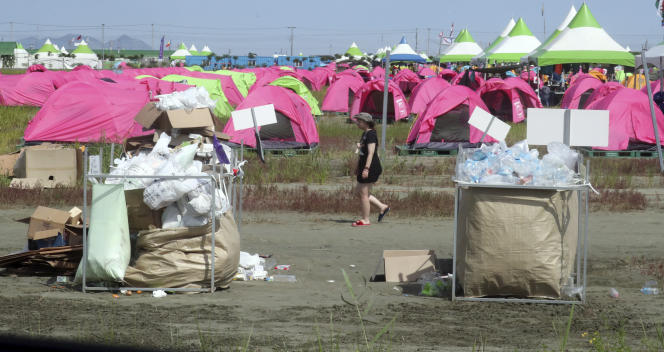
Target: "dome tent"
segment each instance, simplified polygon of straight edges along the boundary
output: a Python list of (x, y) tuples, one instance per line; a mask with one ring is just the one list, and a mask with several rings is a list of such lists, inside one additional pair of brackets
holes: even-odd
[(467, 29), (463, 29), (458, 35), (451, 46), (447, 48), (447, 49), (439, 59), (440, 62), (470, 62), (474, 56), (480, 55), (483, 52), (481, 48), (474, 40), (470, 33)]
[(589, 75), (587, 76), (576, 80), (565, 92), (562, 99), (561, 108), (566, 109), (583, 109), (588, 103), (588, 99), (596, 89), (603, 85), (601, 81)]
[(171, 54), (170, 59), (173, 60), (184, 60), (186, 56), (191, 56), (191, 54), (187, 49), (184, 43), (181, 43), (177, 50)]
[(351, 75), (338, 75), (328, 88), (321, 108), (324, 111), (349, 113), (350, 109), (349, 107), (359, 89), (365, 84), (362, 78)]
[[(237, 108), (239, 110), (273, 103), (277, 117), (277, 123), (258, 127), (263, 147), (267, 149), (278, 149), (309, 148), (315, 146), (320, 142), (314, 118), (310, 112), (310, 108), (306, 101), (289, 89), (276, 86), (266, 85), (253, 90)], [(231, 143), (238, 144), (243, 143), (249, 147), (256, 148), (256, 138), (253, 128), (235, 131), (232, 118), (226, 125), (223, 132), (229, 135)]]
[(418, 75), (409, 69), (406, 68), (402, 69), (394, 76), (393, 81), (398, 84), (400, 89), (406, 94), (409, 94), (422, 80)]
[(431, 101), (442, 91), (451, 86), (449, 82), (442, 78), (438, 77), (432, 77), (423, 81), (414, 88), (409, 99), (409, 104), (412, 114), (419, 115), (423, 113)]
[(553, 41), (530, 57), (531, 60), (542, 66), (559, 64), (580, 63), (613, 64), (633, 67), (635, 63), (634, 56), (617, 42), (599, 25), (586, 4), (583, 5), (569, 24)]
[(318, 101), (311, 92), (302, 81), (294, 77), (290, 76), (282, 76), (269, 83), (269, 85), (282, 87), (287, 88), (291, 90), (305, 100), (309, 106), (311, 114), (315, 116), (322, 115), (322, 113), (318, 105)]
[[(648, 96), (641, 91), (625, 88), (615, 90), (610, 94), (601, 99), (594, 101), (586, 107), (590, 110), (609, 110), (609, 143), (607, 147), (597, 148), (595, 149), (616, 150), (625, 150), (629, 148), (631, 143), (639, 143), (656, 144)], [(664, 135), (664, 113), (660, 110), (655, 108), (656, 118), (658, 123), (659, 135)]]
[[(466, 146), (479, 142), (483, 134), (481, 130), (469, 125), (468, 121), (476, 108), (488, 109), (477, 93), (464, 86), (449, 86), (437, 94), (429, 104), (422, 114), (418, 116), (410, 131), (407, 141), (411, 148), (418, 149), (451, 150), (458, 149), (459, 144)], [(485, 136), (485, 142), (496, 142), (489, 136)]]
[(412, 48), (406, 41), (405, 36), (404, 36), (394, 50), (391, 51), (390, 56), (390, 62), (413, 62), (426, 63), (426, 60), (416, 53)]
[(537, 95), (528, 83), (520, 78), (510, 77), (503, 80), (498, 78), (492, 78), (485, 82), (478, 92), (482, 99), (489, 108), (490, 113), (505, 121), (517, 123), (525, 121), (527, 108), (541, 108), (543, 107)]
[(541, 42), (535, 37), (527, 26), (521, 17), (507, 36), (489, 52), (485, 52), (483, 59), (492, 63), (495, 62), (519, 62), (521, 58), (534, 50), (541, 45)]
[[(375, 118), (382, 118), (383, 104), (384, 81), (378, 80), (372, 80), (364, 84), (358, 91), (351, 107), (351, 117), (365, 111), (370, 114)], [(388, 119), (392, 119), (396, 121), (408, 118), (410, 113), (407, 101), (403, 93), (395, 82), (389, 80), (388, 89), (388, 109), (387, 113)]]

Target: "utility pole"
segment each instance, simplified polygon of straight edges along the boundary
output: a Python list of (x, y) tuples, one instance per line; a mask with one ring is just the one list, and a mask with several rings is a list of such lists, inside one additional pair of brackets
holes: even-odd
[(10, 22), (10, 41), (14, 42), (14, 35), (13, 22)]
[(430, 28), (427, 28), (427, 40), (426, 51), (428, 57), (430, 54), (429, 46), (430, 44)]
[(105, 24), (102, 23), (102, 62), (104, 61), (105, 57), (105, 50), (104, 52), (105, 46), (105, 35), (104, 37)]
[(291, 26), (287, 28), (291, 29), (290, 30), (290, 55), (292, 58), (293, 54), (293, 50), (294, 34), (294, 29), (297, 27)]
[(151, 24), (152, 38), (151, 45), (151, 49), (154, 50), (154, 24)]
[(418, 49), (418, 28), (416, 28), (415, 45), (415, 50), (417, 53)]

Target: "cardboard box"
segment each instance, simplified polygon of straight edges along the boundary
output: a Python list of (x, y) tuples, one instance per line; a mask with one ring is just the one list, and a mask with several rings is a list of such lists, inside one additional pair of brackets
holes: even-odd
[(74, 207), (68, 211), (70, 217), (67, 222), (67, 225), (78, 225), (78, 224), (81, 219), (82, 214), (82, 210), (77, 207)]
[(383, 255), (386, 282), (414, 282), (422, 276), (422, 274), (435, 271), (436, 256), (433, 250), (384, 250)]
[(179, 109), (162, 111), (157, 108), (154, 102), (150, 102), (144, 106), (135, 117), (135, 121), (147, 130), (152, 129), (172, 135), (172, 129), (178, 129), (180, 134), (196, 133), (208, 137), (217, 136), (217, 138), (224, 140), (229, 140), (229, 136), (222, 132), (224, 127), (220, 120), (207, 108), (194, 109), (190, 111)]
[(138, 231), (150, 229), (150, 227), (161, 228), (161, 217), (163, 210), (159, 210), (155, 211), (149, 208), (143, 201), (143, 193), (144, 189), (138, 189), (134, 190), (129, 190), (125, 191), (125, 199), (127, 206), (128, 221), (130, 232), (138, 232)]
[(78, 171), (77, 158), (77, 153), (75, 149), (67, 148), (53, 148), (43, 147), (41, 148), (26, 148), (22, 151), (14, 168), (14, 176), (19, 179), (24, 179), (22, 183), (25, 185), (37, 184), (33, 180), (38, 180), (42, 187), (54, 187), (57, 185), (72, 186), (76, 184)]
[(29, 240), (37, 240), (57, 236), (59, 233), (64, 234), (65, 225), (69, 221), (70, 217), (69, 212), (40, 206), (38, 206), (30, 218), (27, 236)]
[(12, 177), (14, 176), (14, 167), (19, 158), (20, 154), (19, 152), (4, 155), (0, 155), (0, 175)]

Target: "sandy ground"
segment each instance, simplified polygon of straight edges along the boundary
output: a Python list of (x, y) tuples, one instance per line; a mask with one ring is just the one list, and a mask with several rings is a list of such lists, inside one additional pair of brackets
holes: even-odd
[[(350, 228), (347, 215), (282, 213), (278, 214), (249, 214), (241, 230), (243, 251), (272, 254), (280, 264), (291, 264), (297, 283), (253, 282), (233, 282), (230, 289), (210, 294), (177, 295), (156, 299), (144, 294), (114, 299), (110, 293), (82, 293), (68, 289), (52, 289), (47, 283), (53, 278), (0, 276), (0, 333), (64, 338), (101, 343), (126, 343), (161, 349), (195, 349), (228, 350), (249, 344), (249, 350), (317, 350), (319, 337), (324, 350), (333, 350), (338, 342), (343, 351), (363, 342), (356, 311), (342, 301), (341, 295), (347, 293), (340, 269), (347, 270), (357, 291), (364, 292), (363, 301), (374, 303), (364, 322), (370, 335), (375, 334), (396, 315), (395, 323), (390, 335), (382, 339), (382, 348), (401, 351), (470, 351), (476, 341), (486, 338), (486, 351), (558, 349), (561, 332), (570, 312), (570, 306), (463, 302), (406, 295), (388, 283), (364, 283), (373, 273), (384, 249), (434, 249), (439, 258), (451, 258), (453, 224), (451, 219), (411, 219), (388, 217), (385, 222), (360, 229)], [(664, 257), (664, 218), (659, 212), (649, 211), (629, 214), (591, 213), (588, 304), (576, 308), (570, 336), (571, 350), (587, 350), (590, 345), (580, 334), (587, 331), (615, 331), (622, 326), (628, 342), (636, 347), (643, 336), (643, 325), (653, 338), (653, 324), (664, 323), (664, 296), (645, 296), (638, 291), (646, 279), (630, 265), (632, 256)], [(31, 213), (31, 208), (0, 211), (0, 254), (23, 248), (27, 225), (13, 221)], [(608, 297), (610, 287), (615, 287), (622, 295), (618, 300)]]

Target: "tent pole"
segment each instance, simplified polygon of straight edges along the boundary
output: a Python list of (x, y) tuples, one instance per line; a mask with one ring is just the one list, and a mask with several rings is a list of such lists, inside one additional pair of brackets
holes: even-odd
[(389, 85), (390, 63), (390, 59), (391, 51), (389, 48), (386, 53), (385, 62), (386, 62), (385, 75), (384, 91), (383, 100), (382, 125), (381, 138), (381, 144), (383, 157), (385, 157), (386, 151), (386, 140), (387, 118), (387, 110), (389, 94)]
[(663, 59), (660, 55), (660, 67), (659, 65), (660, 73), (660, 92), (663, 92), (664, 95), (664, 78), (663, 63)]
[(664, 173), (664, 162), (660, 140), (658, 123), (656, 117), (653, 97), (652, 88), (650, 82), (648, 69), (646, 59), (646, 52), (644, 47), (642, 53), (642, 62), (644, 69), (644, 74), (646, 82), (648, 96), (650, 109), (656, 144), (659, 160), (660, 168), (660, 172)]

